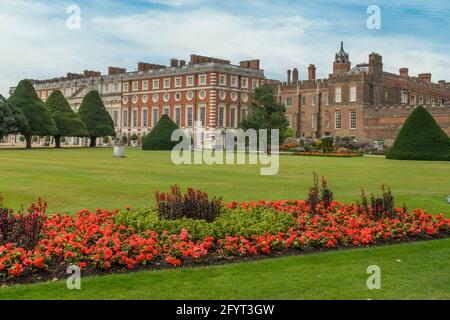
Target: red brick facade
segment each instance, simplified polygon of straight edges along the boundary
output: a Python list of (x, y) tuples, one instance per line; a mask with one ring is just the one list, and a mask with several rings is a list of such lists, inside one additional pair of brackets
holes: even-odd
[(398, 75), (383, 71), (382, 57), (375, 53), (369, 54), (369, 63), (358, 65), (352, 68), (349, 59), (349, 55), (345, 52), (342, 43), (341, 49), (333, 63), (333, 73), (326, 79), (315, 79), (315, 67), (311, 64), (308, 69), (308, 80), (298, 81), (289, 78), (288, 70), (288, 82), (271, 82), (280, 102), (285, 104), (287, 109), (286, 115), (298, 137), (308, 137), (315, 138), (325, 135), (342, 136), (351, 136), (360, 139), (378, 140), (383, 139), (389, 143), (396, 137), (402, 125), (416, 105), (425, 105), (446, 132), (450, 135), (450, 84), (443, 80), (437, 84), (431, 82), (431, 74), (422, 74), (417, 77), (410, 77), (408, 68), (401, 68)]

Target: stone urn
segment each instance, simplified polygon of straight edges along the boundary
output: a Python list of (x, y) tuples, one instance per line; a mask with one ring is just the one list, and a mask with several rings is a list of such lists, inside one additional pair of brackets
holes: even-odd
[(116, 158), (124, 158), (125, 156), (125, 146), (121, 145), (115, 145), (113, 149), (113, 156)]
[(450, 204), (450, 194), (447, 198), (448, 204)]

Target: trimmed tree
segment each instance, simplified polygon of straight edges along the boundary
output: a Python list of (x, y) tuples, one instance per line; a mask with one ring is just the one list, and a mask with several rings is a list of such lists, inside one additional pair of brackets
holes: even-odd
[(176, 141), (171, 141), (172, 132), (180, 128), (166, 115), (163, 115), (158, 122), (151, 132), (146, 136), (142, 143), (142, 150), (171, 150), (180, 142)]
[(285, 116), (286, 109), (283, 104), (278, 103), (273, 91), (272, 87), (265, 85), (256, 88), (253, 94), (252, 103), (248, 116), (241, 121), (240, 127), (245, 130), (254, 129), (257, 131), (261, 129), (268, 129), (268, 144), (270, 144), (271, 136), (270, 131), (277, 128), (279, 132), (280, 145), (284, 139), (288, 127), (288, 123)]
[(28, 124), (27, 126), (23, 126), (18, 130), (26, 138), (26, 147), (31, 149), (31, 140), (33, 135), (41, 135), (39, 136), (53, 135), (57, 134), (57, 127), (43, 101), (38, 96), (32, 84), (29, 80), (22, 80), (18, 85), (14, 92), (8, 100), (11, 104), (22, 111), (27, 120)]
[(96, 147), (96, 139), (99, 137), (111, 136), (115, 136), (114, 123), (111, 117), (107, 111), (99, 95), (98, 91), (94, 90), (88, 93), (84, 98), (78, 111), (79, 116), (86, 126), (88, 130), (88, 135), (90, 138), (90, 147)]
[(61, 148), (61, 137), (84, 137), (88, 136), (88, 132), (86, 126), (80, 118), (78, 114), (73, 111), (68, 102), (60, 91), (56, 90), (50, 95), (45, 104), (51, 113), (52, 117), (56, 124), (58, 132), (54, 137), (55, 141), (55, 148)]
[(19, 133), (20, 129), (24, 129), (28, 128), (28, 122), (25, 116), (21, 110), (10, 103), (0, 94), (0, 139), (9, 134), (14, 134)]
[(423, 107), (420, 106), (415, 109), (404, 123), (397, 138), (394, 143), (393, 147), (389, 150), (386, 156), (388, 159), (407, 160), (425, 160), (450, 161), (450, 138), (441, 128), (430, 113)]

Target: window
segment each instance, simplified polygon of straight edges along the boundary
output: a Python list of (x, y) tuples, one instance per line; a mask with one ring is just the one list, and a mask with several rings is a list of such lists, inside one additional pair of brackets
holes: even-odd
[(226, 109), (225, 105), (219, 105), (218, 123), (218, 127), (220, 128), (224, 128), (226, 126), (225, 121), (226, 113)]
[(290, 97), (286, 98), (285, 103), (285, 107), (288, 108), (292, 107), (292, 99), (293, 98)]
[(113, 118), (114, 126), (117, 127), (118, 125), (118, 111), (116, 110), (114, 111), (113, 112)]
[(248, 107), (246, 106), (242, 106), (241, 111), (241, 120), (246, 118), (248, 114)]
[(170, 89), (170, 78), (165, 78), (164, 81), (164, 87), (162, 88), (166, 89)]
[(159, 81), (159, 79), (155, 79), (154, 81), (153, 79), (153, 83), (152, 86), (153, 90), (158, 90), (160, 86)]
[(122, 119), (123, 127), (128, 127), (128, 110), (123, 110), (123, 115)]
[(207, 83), (207, 78), (205, 74), (201, 75), (199, 75), (199, 85), (206, 85)]
[(142, 89), (143, 91), (147, 91), (148, 89), (148, 80), (144, 80), (142, 83)]
[(182, 79), (181, 77), (177, 77), (176, 79), (175, 77), (175, 87), (178, 88), (182, 87)]
[(219, 78), (219, 85), (224, 86), (228, 85), (227, 84), (226, 77), (226, 75), (220, 75)]
[(237, 88), (238, 86), (238, 78), (236, 76), (232, 76), (231, 79), (231, 86)]
[(114, 90), (115, 92), (119, 92), (120, 86), (119, 88), (119, 83), (115, 82), (117, 83), (114, 83)]
[(248, 89), (248, 79), (246, 78), (242, 78), (242, 88)]
[(356, 129), (357, 127), (357, 115), (356, 111), (351, 111), (350, 114), (350, 129)]
[(187, 86), (190, 87), (194, 86), (194, 76), (188, 76), (187, 79)]
[(169, 106), (165, 106), (163, 109), (163, 115), (166, 115), (170, 117), (170, 108)]
[(252, 79), (252, 89), (256, 89), (258, 86), (258, 80), (254, 79), (253, 81)]
[(157, 107), (155, 108), (153, 108), (152, 121), (152, 127), (155, 127), (159, 119), (159, 111)]
[(137, 109), (133, 109), (132, 112), (132, 127), (136, 128), (138, 125), (138, 111)]
[(335, 91), (335, 102), (337, 103), (341, 103), (342, 101), (342, 94), (341, 96), (342, 91), (341, 88), (336, 88)]
[(142, 111), (142, 127), (147, 128), (148, 126), (148, 109), (146, 108), (145, 107)]
[(288, 114), (286, 115), (286, 119), (288, 123), (288, 127), (291, 128), (292, 126), (292, 115)]
[(133, 81), (132, 84), (132, 91), (134, 92), (139, 91), (138, 81)]
[(237, 123), (236, 114), (236, 106), (231, 106), (230, 111), (230, 127), (232, 128), (236, 128), (237, 124), (236, 121)]
[(389, 91), (385, 90), (384, 95), (385, 96), (384, 99), (385, 97), (385, 101), (386, 103), (389, 99)]
[(302, 97), (302, 101), (301, 105), (304, 106), (306, 105), (306, 97), (304, 96)]
[(354, 86), (350, 88), (350, 102), (356, 102), (357, 100), (356, 94), (357, 92), (357, 88)]
[(122, 90), (123, 88), (123, 92), (128, 92), (129, 90), (129, 86), (128, 82), (124, 82), (123, 85)]
[(311, 129), (315, 129), (316, 125), (315, 123), (316, 121), (316, 116), (315, 114), (311, 114)]
[(335, 129), (341, 129), (342, 127), (342, 115), (340, 111), (337, 111), (335, 114)]
[(204, 105), (200, 105), (199, 108), (199, 118), (198, 120), (201, 124), (201, 126), (206, 126), (206, 106)]
[(312, 106), (316, 106), (317, 104), (317, 96), (315, 95), (313, 96), (312, 97)]
[(430, 103), (430, 99), (428, 96), (426, 99), (426, 104), (429, 105)]
[(403, 91), (401, 94), (401, 103), (403, 104), (407, 104), (408, 102), (408, 92)]
[(193, 127), (193, 108), (192, 106), (188, 106), (186, 109), (186, 126), (189, 127)]
[(412, 105), (415, 105), (416, 103), (416, 97), (415, 96), (411, 96), (410, 102), (411, 100), (410, 104)]
[(179, 128), (180, 126), (181, 128), (181, 107), (176, 107), (175, 110), (175, 122)]

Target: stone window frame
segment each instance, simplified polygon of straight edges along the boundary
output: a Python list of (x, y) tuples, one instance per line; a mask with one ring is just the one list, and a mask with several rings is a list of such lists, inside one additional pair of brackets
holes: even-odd
[[(342, 111), (335, 111), (335, 129), (338, 130), (342, 129)], [(338, 119), (338, 114), (339, 116), (339, 122)], [(338, 125), (339, 123), (339, 127)]]

